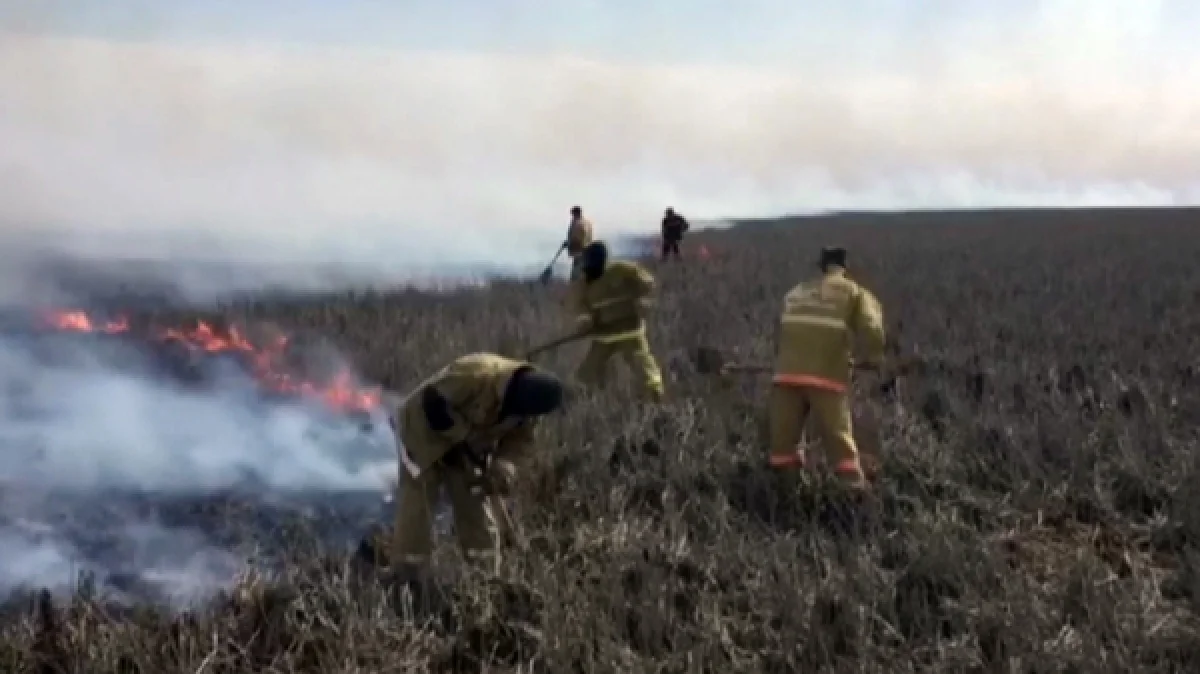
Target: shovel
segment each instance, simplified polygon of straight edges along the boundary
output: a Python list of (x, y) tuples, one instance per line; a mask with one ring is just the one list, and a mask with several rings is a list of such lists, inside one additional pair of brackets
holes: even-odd
[(772, 371), (772, 367), (761, 364), (748, 364), (730, 363), (724, 353), (716, 348), (701, 346), (692, 350), (690, 359), (699, 374), (706, 375), (717, 375), (732, 372), (765, 373)]
[[(722, 351), (711, 347), (702, 346), (691, 350), (691, 360), (698, 373), (704, 375), (718, 375), (732, 373), (764, 374), (772, 372), (774, 368), (765, 364), (730, 363)], [(865, 372), (875, 372), (884, 376), (883, 389), (892, 386), (897, 378), (904, 376), (915, 370), (919, 371), (924, 365), (924, 361), (914, 355), (896, 361), (884, 372), (874, 365), (851, 362), (851, 368), (856, 371)]]
[(565, 242), (558, 250), (548, 265), (540, 275), (539, 280), (543, 285), (548, 284), (553, 276), (553, 269), (562, 253), (567, 247)]
[[(589, 337), (592, 333), (592, 326), (585, 329), (581, 329), (569, 334), (554, 339), (550, 341), (534, 347), (527, 353), (526, 360), (532, 360), (535, 356), (544, 352), (552, 350), (566, 344)], [(654, 302), (648, 299), (645, 306), (651, 306)], [(628, 299), (623, 301), (633, 301)]]

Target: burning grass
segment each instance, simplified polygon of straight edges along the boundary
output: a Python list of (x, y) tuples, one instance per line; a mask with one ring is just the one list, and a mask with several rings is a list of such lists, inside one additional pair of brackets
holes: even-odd
[(378, 388), (361, 385), (353, 371), (329, 350), (324, 355), (325, 367), (314, 367), (314, 349), (311, 345), (296, 347), (293, 337), (272, 324), (260, 322), (241, 328), (237, 322), (191, 317), (185, 321), (164, 323), (153, 316), (139, 316), (140, 321), (123, 312), (104, 318), (82, 309), (48, 309), (40, 312), (32, 321), (36, 331), (127, 337), (130, 342), (151, 346), (175, 359), (176, 368), (195, 370), (199, 375), (209, 359), (230, 358), (268, 395), (316, 399), (333, 410), (350, 413), (370, 411), (380, 405), (382, 392)]
[[(766, 223), (692, 237), (686, 245), (706, 244), (708, 259), (659, 269), (662, 292), (651, 336), (669, 378), (672, 401), (658, 409), (635, 409), (620, 392), (581, 395), (548, 429), (546, 448), (514, 505), (530, 547), (513, 553), (499, 576), (465, 571), (448, 545), (438, 552), (444, 592), (419, 615), (406, 614), (381, 573), (360, 557), (321, 552), (320, 532), (298, 528), (284, 540), (294, 562), (275, 577), (250, 575), (205, 610), (175, 615), (147, 607), (117, 608), (86, 593), (64, 606), (36, 596), (10, 601), (1, 623), (0, 671), (308, 671), (685, 672), (904, 671), (1192, 671), (1200, 666), (1200, 497), (1195, 493), (1200, 393), (1196, 392), (1200, 235), (1190, 212), (1104, 212), (854, 215), (797, 223)], [(919, 353), (924, 366), (883, 387), (868, 374), (857, 382), (859, 422), (882, 437), (882, 475), (875, 499), (864, 508), (848, 509), (824, 478), (771, 476), (763, 470), (763, 380), (716, 381), (698, 374), (689, 354), (706, 345), (737, 351), (744, 360), (767, 358), (779, 297), (810, 271), (816, 249), (831, 241), (850, 247), (856, 267), (885, 303), (898, 357)], [(413, 291), (345, 295), (322, 302), (239, 303), (223, 310), (227, 321), (263, 321), (331, 336), (371, 380), (401, 390), (457, 354), (552, 336), (567, 325), (560, 311), (561, 289), (511, 281), (436, 298)], [(244, 510), (228, 508), (223, 527), (255, 533), (265, 526)], [(569, 372), (580, 355), (576, 346), (543, 359), (556, 371)]]

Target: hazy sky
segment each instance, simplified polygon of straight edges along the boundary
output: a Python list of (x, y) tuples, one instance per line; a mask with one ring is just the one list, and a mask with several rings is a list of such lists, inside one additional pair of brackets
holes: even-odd
[(7, 231), (42, 232), (51, 225), (73, 228), (72, 245), (191, 251), (220, 242), (242, 254), (295, 259), (336, 256), (350, 264), (386, 265), (399, 258), (539, 260), (558, 239), (570, 205), (581, 203), (604, 233), (653, 228), (668, 203), (697, 218), (849, 208), (1194, 202), (1200, 186), (1200, 4), (1190, 0), (897, 0), (589, 1), (173, 0), (0, 0), (0, 223)]

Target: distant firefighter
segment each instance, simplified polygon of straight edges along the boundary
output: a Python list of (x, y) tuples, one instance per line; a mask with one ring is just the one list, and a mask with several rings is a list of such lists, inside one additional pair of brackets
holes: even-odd
[(590, 220), (584, 217), (580, 206), (573, 206), (570, 212), (571, 218), (564, 243), (568, 254), (572, 261), (571, 274), (570, 278), (574, 279), (579, 276), (581, 269), (581, 255), (584, 249), (593, 242), (594, 232), (593, 225)]
[(653, 400), (662, 400), (664, 389), (661, 371), (650, 349), (646, 335), (645, 316), (652, 305), (651, 294), (655, 287), (655, 279), (643, 266), (630, 261), (610, 261), (607, 245), (602, 241), (595, 241), (585, 248), (581, 256), (582, 277), (572, 282), (568, 303), (575, 313), (578, 327), (592, 329), (590, 347), (576, 374), (581, 383), (603, 386), (607, 378), (609, 361), (615, 356), (621, 356), (638, 377), (643, 395)]
[(399, 501), (396, 508), (393, 553), (399, 579), (410, 582), (421, 578), (431, 552), (434, 509), (441, 489), (446, 488), (452, 509), (457, 540), (468, 559), (495, 560), (499, 544), (494, 520), (502, 514), (489, 512), (488, 494), (508, 492), (516, 475), (516, 463), (532, 451), (537, 420), (561, 408), (564, 388), (558, 378), (529, 363), (489, 353), (474, 353), (458, 358), (414, 389), (397, 412), (396, 433), (400, 452)]
[(846, 251), (841, 248), (824, 248), (818, 261), (823, 276), (796, 286), (785, 295), (775, 372), (769, 406), (770, 426), (770, 466), (777, 468), (804, 467), (805, 457), (797, 447), (806, 421), (810, 415), (815, 419), (818, 432), (835, 459), (834, 470), (849, 486), (860, 489), (867, 486), (853, 434), (848, 390), (851, 371), (852, 337), (861, 336), (866, 352), (863, 365), (879, 367), (884, 358), (885, 336), (881, 306), (873, 294), (846, 276)]
[(682, 216), (675, 212), (672, 208), (668, 207), (665, 212), (661, 227), (662, 248), (661, 253), (663, 262), (673, 253), (676, 259), (680, 259), (680, 250), (679, 245), (690, 228), (688, 221)]

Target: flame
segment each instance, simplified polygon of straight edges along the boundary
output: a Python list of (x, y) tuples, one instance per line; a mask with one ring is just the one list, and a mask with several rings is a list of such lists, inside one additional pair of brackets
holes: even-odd
[[(273, 393), (316, 399), (338, 411), (368, 411), (381, 405), (382, 393), (378, 388), (365, 388), (357, 385), (351, 371), (340, 370), (327, 382), (312, 381), (296, 374), (287, 367), (285, 358), (289, 341), (287, 336), (279, 335), (264, 345), (256, 345), (236, 328), (218, 329), (203, 320), (191, 328), (173, 327), (152, 329), (148, 337), (154, 341), (179, 343), (193, 353), (217, 354), (226, 353), (239, 354), (247, 364), (250, 373), (262, 388)], [(120, 334), (131, 333), (130, 324), (126, 317), (100, 321), (79, 310), (51, 310), (40, 315), (41, 327), (53, 330), (86, 333)]]
[(128, 331), (129, 327), (127, 319), (121, 318), (98, 325), (83, 311), (53, 311), (45, 313), (42, 317), (47, 326), (65, 331), (88, 332), (101, 332), (109, 334), (119, 333)]

